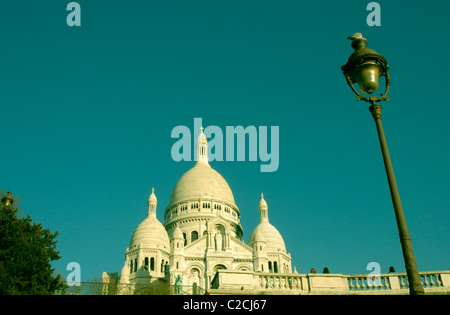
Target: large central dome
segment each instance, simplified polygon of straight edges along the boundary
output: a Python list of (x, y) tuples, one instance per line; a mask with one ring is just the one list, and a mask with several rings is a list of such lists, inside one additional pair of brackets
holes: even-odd
[(198, 199), (207, 197), (234, 205), (235, 203), (234, 197), (228, 184), (222, 176), (216, 171), (210, 167), (208, 163), (202, 162), (197, 162), (195, 166), (184, 174), (177, 183), (172, 193), (170, 200), (170, 206), (190, 199)]
[(231, 190), (228, 184), (222, 176), (218, 172), (211, 168), (208, 162), (208, 144), (202, 128), (197, 140), (197, 162), (195, 166), (184, 174), (177, 183), (172, 193), (169, 204), (169, 208), (174, 205), (180, 203), (190, 200), (210, 198), (230, 205), (235, 206), (235, 201)]
[(168, 233), (171, 238), (178, 224), (184, 235), (186, 235), (185, 240), (188, 243), (207, 233), (207, 222), (212, 219), (219, 217), (229, 223), (231, 235), (240, 239), (243, 233), (240, 223), (240, 213), (229, 185), (223, 177), (208, 164), (208, 142), (202, 130), (197, 140), (197, 151), (196, 164), (179, 179), (172, 192), (168, 206), (165, 212), (165, 227)]

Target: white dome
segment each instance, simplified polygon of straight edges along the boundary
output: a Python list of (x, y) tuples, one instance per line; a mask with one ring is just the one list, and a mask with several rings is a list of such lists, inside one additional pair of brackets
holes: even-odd
[(271, 224), (267, 221), (260, 223), (251, 234), (248, 242), (249, 246), (253, 246), (253, 243), (262, 237), (266, 243), (266, 252), (286, 252), (286, 248), (285, 243), (281, 235), (277, 229)]
[(147, 247), (151, 246), (152, 247), (165, 248), (170, 251), (170, 243), (169, 238), (167, 232), (161, 223), (153, 216), (149, 216), (141, 222), (135, 230), (131, 238), (130, 245), (129, 249), (131, 250), (140, 244)]
[(281, 235), (277, 229), (273, 225), (269, 223), (268, 212), (268, 207), (267, 203), (264, 198), (263, 194), (261, 194), (261, 199), (259, 204), (260, 222), (258, 226), (254, 230), (250, 236), (249, 241), (249, 245), (252, 246), (255, 241), (260, 241), (263, 239), (266, 243), (266, 248), (267, 252), (286, 252), (286, 248), (285, 243)]
[(235, 202), (233, 194), (228, 184), (222, 176), (216, 171), (210, 167), (208, 163), (202, 162), (197, 162), (195, 166), (184, 174), (177, 183), (173, 191), (170, 199), (169, 206), (181, 202), (194, 199), (198, 199), (208, 197), (235, 205)]
[(181, 229), (180, 230), (179, 226), (177, 226), (173, 234), (172, 238), (175, 239), (183, 239), (183, 235)]
[(129, 277), (130, 271), (126, 262), (125, 263), (121, 270), (120, 275), (119, 281), (122, 283), (128, 283), (129, 281)]
[(265, 242), (265, 240), (260, 230), (258, 229), (257, 229), (253, 239), (253, 242)]

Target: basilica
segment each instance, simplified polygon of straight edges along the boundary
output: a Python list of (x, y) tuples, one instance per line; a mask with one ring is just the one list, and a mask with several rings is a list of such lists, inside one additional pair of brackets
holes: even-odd
[[(291, 264), (291, 256), (288, 252), (282, 236), (269, 220), (269, 207), (262, 194), (259, 204), (259, 223), (252, 232), (247, 243), (242, 239), (243, 231), (240, 221), (240, 211), (235, 202), (233, 194), (225, 179), (208, 164), (208, 142), (202, 130), (197, 140), (197, 163), (181, 177), (175, 186), (164, 214), (164, 225), (156, 217), (158, 203), (154, 188), (148, 200), (148, 210), (146, 218), (138, 225), (131, 237), (129, 246), (125, 252), (125, 258), (122, 270), (118, 273), (102, 272), (102, 294), (108, 295), (117, 294), (211, 294), (243, 294), (247, 295), (264, 294), (317, 294), (362, 295), (409, 294), (408, 280), (406, 273), (395, 273), (372, 275), (349, 275), (311, 272), (307, 274), (298, 274)], [(450, 294), (450, 271), (421, 272), (421, 279), (426, 294)]]
[[(119, 275), (103, 273), (103, 282), (116, 283), (118, 292), (125, 294), (132, 293), (136, 285), (168, 284), (200, 288), (206, 290), (211, 288), (213, 279), (219, 270), (232, 272), (238, 275), (260, 273), (292, 273), (291, 256), (287, 251), (283, 238), (279, 232), (269, 221), (269, 207), (262, 194), (259, 204), (260, 222), (252, 232), (247, 243), (242, 239), (243, 229), (240, 223), (240, 211), (235, 202), (232, 191), (224, 178), (210, 166), (208, 159), (208, 142), (202, 130), (197, 140), (197, 163), (181, 177), (175, 186), (164, 214), (164, 226), (156, 217), (158, 203), (154, 188), (149, 198), (147, 217), (138, 225), (131, 237), (129, 246), (126, 250), (124, 265)], [(242, 283), (236, 283), (237, 287), (242, 288)]]

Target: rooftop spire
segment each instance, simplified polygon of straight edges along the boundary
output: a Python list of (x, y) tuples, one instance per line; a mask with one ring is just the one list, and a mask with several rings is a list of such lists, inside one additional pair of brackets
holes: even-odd
[(208, 146), (207, 139), (203, 132), (204, 128), (202, 127), (199, 129), (201, 130), (200, 134), (197, 139), (197, 163), (204, 163), (208, 164)]
[(148, 200), (148, 216), (151, 216), (156, 217), (156, 214), (157, 200), (156, 196), (154, 192), (154, 188), (152, 188), (152, 192)]
[(264, 198), (263, 193), (261, 193), (261, 199), (259, 204), (260, 222), (267, 222), (269, 221), (268, 216), (268, 206)]

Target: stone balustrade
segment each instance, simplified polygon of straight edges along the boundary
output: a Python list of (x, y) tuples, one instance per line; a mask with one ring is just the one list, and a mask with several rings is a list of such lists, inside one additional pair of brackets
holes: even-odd
[[(373, 277), (370, 282), (366, 275), (359, 275), (347, 276), (349, 291), (353, 293), (371, 294), (372, 292), (375, 294), (395, 294), (407, 294), (409, 291), (408, 281), (406, 273), (392, 273), (388, 274), (382, 274), (378, 277)], [(419, 272), (421, 281), (426, 293), (430, 294), (433, 293), (438, 293), (450, 294), (450, 271), (436, 271), (434, 272)]]
[[(312, 273), (308, 274), (288, 273), (254, 273), (250, 271), (240, 271), (218, 270), (212, 280), (210, 289), (195, 288), (197, 290), (170, 291), (167, 281), (159, 285), (143, 284), (139, 286), (133, 285), (122, 285), (117, 283), (117, 275), (107, 281), (103, 280), (99, 288), (95, 287), (102, 294), (183, 294), (258, 295), (262, 294), (281, 295), (399, 295), (409, 295), (408, 281), (406, 273), (395, 273), (381, 274), (376, 276), (364, 274), (357, 275), (325, 274)], [(421, 281), (426, 294), (433, 294), (450, 295), (450, 271), (431, 271), (429, 272), (420, 272)], [(94, 288), (92, 284), (88, 286), (85, 287)]]
[[(331, 274), (290, 274), (240, 272), (223, 270), (219, 270), (214, 278), (212, 282), (212, 288), (208, 290), (208, 294), (330, 294), (353, 295), (386, 295), (409, 294), (408, 282), (406, 273), (392, 273), (369, 277), (367, 274), (355, 275)], [(431, 272), (420, 272), (421, 280), (426, 294), (450, 294), (450, 271), (435, 271)], [(241, 288), (236, 290), (236, 283), (246, 284)]]

